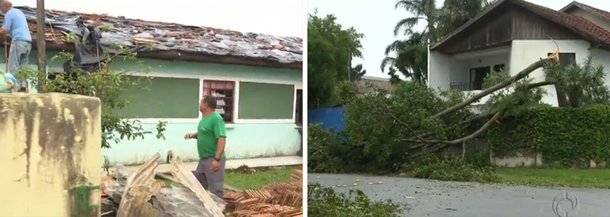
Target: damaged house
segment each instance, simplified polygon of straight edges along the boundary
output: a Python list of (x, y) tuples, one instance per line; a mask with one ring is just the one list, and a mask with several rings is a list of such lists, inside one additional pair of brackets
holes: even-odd
[[(245, 33), (208, 27), (197, 27), (170, 23), (154, 22), (102, 15), (46, 10), (46, 22), (47, 65), (50, 71), (63, 71), (65, 63), (50, 59), (60, 51), (74, 51), (74, 45), (67, 41), (65, 36), (79, 31), (77, 24), (79, 18), (86, 24), (97, 26), (102, 29), (100, 43), (103, 48), (118, 45), (126, 48), (149, 47), (138, 52), (138, 61), (113, 60), (112, 67), (129, 71), (135, 76), (153, 76), (152, 82), (145, 88), (126, 88), (126, 94), (132, 102), (121, 114), (125, 119), (138, 119), (145, 129), (154, 129), (159, 120), (167, 122), (164, 141), (148, 135), (144, 140), (123, 141), (101, 151), (111, 162), (126, 164), (141, 163), (156, 153), (166, 154), (170, 152), (186, 160), (198, 158), (195, 142), (182, 139), (185, 133), (195, 131), (201, 114), (198, 110), (199, 100), (206, 95), (212, 95), (218, 98), (218, 111), (225, 119), (228, 137), (226, 151), (227, 158), (248, 158), (265, 156), (296, 155), (301, 149), (300, 123), (302, 119), (302, 55), (303, 39), (293, 37), (279, 37), (265, 34)], [(34, 40), (30, 63), (35, 69), (36, 59), (36, 12), (34, 8), (17, 7), (26, 14)]]

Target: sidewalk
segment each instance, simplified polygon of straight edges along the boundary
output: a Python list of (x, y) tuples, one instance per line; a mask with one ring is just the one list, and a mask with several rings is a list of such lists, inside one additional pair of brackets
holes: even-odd
[[(243, 165), (245, 165), (251, 168), (262, 167), (290, 166), (298, 165), (302, 165), (302, 157), (298, 156), (285, 156), (281, 157), (260, 158), (246, 159), (231, 159), (227, 160), (226, 165), (227, 170), (231, 169), (235, 169)], [(171, 171), (171, 165), (164, 163), (160, 164), (156, 170), (158, 172), (167, 172)], [(185, 162), (184, 164), (187, 169), (191, 170), (195, 170), (197, 166), (198, 162)], [(140, 166), (138, 165), (134, 166), (128, 166), (124, 168), (128, 170), (134, 171)]]

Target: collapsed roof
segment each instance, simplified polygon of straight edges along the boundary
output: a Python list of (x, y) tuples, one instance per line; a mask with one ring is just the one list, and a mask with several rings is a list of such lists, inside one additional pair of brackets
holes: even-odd
[[(52, 10), (46, 10), (46, 28), (45, 33), (47, 44), (47, 49), (64, 50), (69, 50), (71, 46), (64, 36), (72, 33), (77, 35), (78, 29), (75, 22), (80, 16), (84, 19), (86, 24), (95, 25), (103, 29), (101, 45), (108, 48), (120, 45), (126, 48), (136, 49), (146, 46), (147, 50), (137, 53), (142, 57), (231, 64), (238, 64), (277, 67), (302, 68), (302, 59), (303, 39), (295, 37), (280, 37), (266, 34), (246, 33), (209, 27), (202, 27), (190, 26), (172, 23), (156, 22), (94, 14), (90, 14)], [(36, 36), (36, 9), (28, 7), (14, 7), (23, 11), (29, 23), (34, 41)]]

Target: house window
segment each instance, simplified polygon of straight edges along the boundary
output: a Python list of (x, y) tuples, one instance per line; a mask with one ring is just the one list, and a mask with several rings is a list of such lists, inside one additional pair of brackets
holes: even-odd
[(497, 64), (499, 65), (494, 65), (493, 70), (495, 72), (499, 72), (505, 69), (505, 65), (503, 64)]
[[(576, 63), (576, 58), (575, 53), (559, 53), (559, 63), (562, 68), (566, 68), (568, 66)], [(548, 53), (547, 56), (549, 56), (553, 53)]]
[(483, 82), (484, 82), (484, 78), (490, 73), (491, 67), (487, 66), (488, 67), (471, 68), (470, 70), (471, 90), (482, 90)]
[(217, 100), (217, 105), (216, 112), (220, 114), (223, 118), (225, 122), (233, 122), (234, 95), (235, 82), (231, 81), (205, 80), (204, 79), (203, 88), (203, 92), (204, 96), (214, 96)]

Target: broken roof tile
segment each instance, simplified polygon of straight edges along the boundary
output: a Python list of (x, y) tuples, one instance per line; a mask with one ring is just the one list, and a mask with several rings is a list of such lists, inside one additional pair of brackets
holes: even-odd
[[(153, 45), (150, 52), (161, 51), (189, 52), (198, 55), (229, 56), (255, 59), (287, 64), (302, 63), (303, 55), (303, 39), (295, 37), (284, 37), (255, 33), (246, 33), (209, 27), (200, 27), (169, 23), (132, 19), (96, 14), (90, 14), (52, 10), (46, 10), (46, 41), (58, 44), (65, 44), (69, 43), (64, 39), (64, 34), (75, 33), (79, 30), (75, 23), (76, 17), (82, 17), (86, 23), (93, 24), (103, 29), (101, 44), (105, 46), (111, 46), (118, 44), (131, 48), (144, 44)], [(30, 25), (30, 30), (35, 34), (36, 9), (28, 7), (15, 7), (24, 12)], [(1, 20), (5, 18), (0, 15)]]

